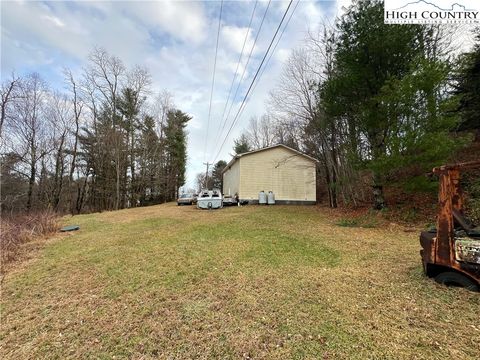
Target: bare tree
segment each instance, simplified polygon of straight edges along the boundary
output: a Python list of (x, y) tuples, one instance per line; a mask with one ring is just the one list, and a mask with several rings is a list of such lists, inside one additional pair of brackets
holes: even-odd
[(73, 203), (74, 205), (74, 195), (76, 198), (76, 208), (79, 207), (78, 201), (80, 200), (81, 188), (80, 183), (77, 181), (76, 191), (72, 194), (72, 186), (74, 179), (74, 175), (76, 168), (78, 172), (77, 160), (80, 126), (82, 113), (84, 106), (84, 102), (81, 95), (81, 90), (72, 73), (69, 69), (65, 69), (64, 72), (65, 80), (69, 88), (70, 98), (73, 108), (73, 120), (74, 124), (73, 133), (73, 143), (70, 152), (71, 154), (70, 165), (68, 173), (68, 188), (70, 193), (69, 200), (69, 208), (72, 214), (74, 210)]
[(275, 88), (270, 95), (270, 107), (276, 116), (282, 118), (293, 118), (305, 122), (309, 121), (316, 116), (317, 91), (319, 80), (318, 75), (311, 70), (311, 56), (307, 50), (303, 48), (294, 50), (285, 65), (284, 70)]
[(278, 126), (269, 115), (265, 114), (259, 119), (256, 117), (252, 117), (250, 120), (246, 135), (247, 135), (248, 141), (254, 149), (257, 149), (266, 147), (271, 146), (279, 142), (277, 136), (278, 133), (276, 128)]
[(72, 104), (73, 108), (73, 118), (74, 122), (73, 137), (74, 141), (73, 146), (71, 150), (72, 155), (69, 170), (69, 182), (71, 183), (73, 180), (73, 176), (75, 171), (78, 147), (78, 138), (80, 127), (80, 121), (84, 105), (84, 101), (81, 97), (79, 87), (72, 73), (68, 68), (64, 70), (65, 79), (69, 87), (69, 91), (71, 95), (70, 100)]
[(0, 130), (0, 139), (2, 136), (2, 131), (4, 123), (8, 115), (8, 109), (11, 105), (14, 100), (19, 96), (18, 91), (17, 92), (20, 78), (16, 76), (12, 72), (11, 78), (3, 83), (0, 90), (1, 98), (1, 107)]
[(75, 120), (74, 110), (72, 104), (65, 94), (53, 93), (48, 99), (46, 114), (50, 123), (50, 132), (49, 136), (51, 143), (51, 147), (54, 152), (53, 157), (54, 168), (52, 176), (53, 180), (50, 192), (51, 196), (50, 202), (53, 209), (58, 211), (61, 198), (64, 188), (64, 178), (67, 166), (67, 153), (66, 148), (71, 137), (70, 130), (73, 126)]
[(151, 80), (151, 76), (148, 70), (139, 66), (136, 66), (127, 73), (127, 86), (122, 93), (124, 96), (121, 103), (127, 106), (121, 111), (124, 118), (126, 133), (128, 153), (129, 155), (130, 181), (129, 185), (130, 189), (130, 203), (136, 204), (140, 197), (138, 185), (136, 179), (136, 147), (137, 131), (139, 127), (139, 116), (141, 112), (141, 108), (146, 99), (146, 95), (150, 92)]
[(107, 53), (105, 49), (97, 47), (89, 54), (89, 66), (85, 73), (86, 78), (92, 83), (102, 96), (104, 101), (110, 106), (110, 111), (112, 118), (112, 124), (115, 124), (115, 118), (119, 93), (126, 76), (126, 70), (122, 61), (118, 58)]
[(120, 59), (107, 53), (105, 49), (101, 48), (96, 48), (90, 53), (89, 60), (90, 65), (85, 73), (86, 78), (88, 83), (93, 84), (96, 90), (100, 93), (104, 104), (107, 104), (111, 119), (112, 133), (111, 139), (112, 141), (115, 166), (115, 195), (114, 208), (119, 210), (121, 199), (121, 185), (122, 167), (124, 140), (120, 134), (121, 130), (118, 120), (117, 108), (120, 90), (125, 80), (126, 74), (125, 67)]
[(173, 95), (167, 90), (163, 90), (158, 93), (150, 107), (149, 111), (151, 112), (153, 117), (155, 121), (156, 128), (159, 138), (163, 138), (163, 130), (165, 126), (168, 112), (176, 107), (174, 106)]
[(185, 183), (186, 149), (187, 134), (185, 128), (191, 117), (174, 107), (172, 94), (162, 91), (152, 103), (148, 99), (151, 95), (151, 76), (147, 69), (137, 66), (127, 71), (120, 59), (107, 53), (104, 49), (96, 48), (92, 52), (80, 78), (76, 78), (68, 68), (63, 71), (67, 88), (66, 94), (50, 91), (37, 73), (20, 78), (12, 75), (12, 79), (3, 83), (1, 91), (2, 105), (0, 132), (2, 139), (0, 158), (3, 166), (0, 176), (8, 181), (8, 194), (1, 195), (2, 206), (14, 211), (49, 208), (59, 212), (68, 209), (73, 213), (114, 209), (134, 205), (170, 201), (178, 188)]
[(46, 131), (43, 120), (43, 116), (44, 106), (43, 102), (46, 92), (46, 85), (38, 74), (34, 73), (22, 79), (19, 83), (19, 99), (15, 102), (10, 134), (14, 137), (13, 146), (15, 147), (14, 151), (22, 161), (24, 168), (17, 170), (28, 178), (28, 188), (26, 210), (30, 211), (32, 207), (34, 186), (37, 174), (37, 170), (38, 162), (46, 155), (48, 151), (46, 139)]
[(320, 160), (319, 175), (324, 178), (331, 206), (336, 208), (338, 191), (345, 201), (355, 201), (355, 195), (351, 186), (352, 182), (346, 179), (354, 179), (352, 168), (348, 164), (346, 151), (350, 151), (349, 141), (351, 136), (354, 140), (357, 134), (351, 123), (339, 117), (333, 117), (324, 109), (322, 99), (322, 84), (332, 76), (334, 71), (335, 31), (326, 26), (315, 33), (309, 32), (303, 48), (294, 50), (285, 65), (284, 70), (275, 89), (270, 93), (269, 112), (277, 123), (276, 129), (278, 141), (306, 152)]

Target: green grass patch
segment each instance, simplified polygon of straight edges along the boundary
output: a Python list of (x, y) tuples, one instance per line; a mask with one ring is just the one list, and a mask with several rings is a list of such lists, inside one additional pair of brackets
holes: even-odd
[(338, 226), (345, 227), (353, 227), (370, 228), (374, 228), (378, 227), (379, 223), (378, 219), (373, 215), (368, 214), (359, 217), (351, 218), (343, 218), (336, 222), (337, 227)]
[(345, 227), (358, 227), (359, 225), (359, 220), (355, 218), (342, 218), (336, 223), (338, 226)]
[(340, 220), (336, 227), (320, 209), (314, 207), (284, 206), (265, 207), (251, 206), (226, 208), (218, 211), (205, 211), (168, 204), (159, 206), (64, 218), (65, 224), (79, 224), (81, 230), (52, 239), (34, 258), (6, 276), (3, 282), (1, 303), (2, 325), (0, 334), (2, 359), (35, 358), (73, 358), (126, 359), (135, 358), (284, 359), (443, 358), (475, 358), (479, 299), (477, 294), (442, 287), (422, 275), (418, 247), (418, 235), (387, 227), (367, 228), (375, 223), (374, 216)]

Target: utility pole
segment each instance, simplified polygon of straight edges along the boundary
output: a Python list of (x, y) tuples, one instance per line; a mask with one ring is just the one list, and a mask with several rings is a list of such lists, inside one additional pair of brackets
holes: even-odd
[(212, 163), (205, 162), (202, 164), (206, 165), (205, 183), (205, 189), (209, 190), (208, 189), (208, 174), (209, 166), (214, 164)]

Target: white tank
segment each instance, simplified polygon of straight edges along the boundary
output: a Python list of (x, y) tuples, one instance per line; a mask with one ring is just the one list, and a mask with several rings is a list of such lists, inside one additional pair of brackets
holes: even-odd
[(274, 205), (275, 203), (275, 197), (273, 192), (271, 191), (268, 192), (267, 201), (268, 205)]
[(260, 190), (259, 197), (259, 204), (267, 204), (267, 197), (266, 193), (262, 190), (261, 192)]

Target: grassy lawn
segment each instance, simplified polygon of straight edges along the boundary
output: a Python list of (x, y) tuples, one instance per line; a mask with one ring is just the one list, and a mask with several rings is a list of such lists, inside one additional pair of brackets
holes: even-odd
[(20, 265), (7, 274), (2, 284), (0, 356), (5, 359), (71, 358), (200, 359), (222, 358), (329, 359), (401, 358), (410, 359), (478, 359), (480, 352), (480, 295), (461, 289), (451, 289), (440, 286), (423, 276), (420, 263), (418, 235), (393, 225), (370, 228), (342, 227), (330, 210), (313, 207), (236, 207), (215, 211), (204, 211), (168, 204), (158, 206), (65, 218), (64, 223), (81, 225), (81, 231), (53, 238), (28, 262)]

